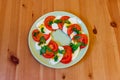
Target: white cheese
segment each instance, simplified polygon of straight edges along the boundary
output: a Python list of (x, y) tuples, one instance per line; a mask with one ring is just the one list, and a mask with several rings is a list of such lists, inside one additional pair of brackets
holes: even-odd
[(48, 34), (52, 32), (49, 30), (45, 27), (44, 26), (44, 31), (45, 33), (43, 34)]
[(51, 40), (51, 35), (47, 41), (46, 40), (46, 45), (48, 45)]
[(77, 33), (76, 32), (72, 32), (72, 34), (70, 34), (70, 38), (72, 39)]
[(80, 47), (79, 46), (75, 52), (74, 50), (74, 53), (72, 55), (72, 60), (74, 60), (78, 55), (80, 51)]
[(63, 30), (64, 33), (67, 34), (67, 28), (64, 24), (62, 31)]
[[(56, 61), (55, 62), (54, 58), (51, 58), (49, 62), (50, 64), (54, 65), (60, 62), (63, 57), (63, 54), (59, 53), (55, 54), (58, 56), (58, 60)], [(57, 47), (61, 50), (63, 50), (65, 49), (61, 46)]]
[(35, 45), (36, 49), (39, 50), (42, 48), (38, 45), (40, 43), (36, 42)]
[(58, 25), (59, 24), (53, 23), (52, 25), (52, 29), (58, 29), (59, 28)]

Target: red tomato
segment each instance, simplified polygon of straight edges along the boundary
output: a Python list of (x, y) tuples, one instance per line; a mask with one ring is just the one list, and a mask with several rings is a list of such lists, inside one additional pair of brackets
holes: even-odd
[(62, 31), (63, 26), (63, 23), (58, 23), (59, 30), (60, 28)]
[(52, 48), (52, 52), (53, 50), (54, 52), (58, 50), (58, 46), (56, 42), (52, 40), (51, 40), (49, 44), (48, 45), (51, 50)]
[(33, 30), (32, 34), (32, 38), (37, 42), (41, 41), (40, 40), (40, 38), (42, 35), (38, 29), (34, 29), (36, 30)]
[(64, 45), (65, 53), (61, 61), (59, 61), (65, 64), (69, 63), (70, 61), (71, 63), (72, 57), (72, 48), (69, 46), (65, 46)]
[(81, 43), (85, 44), (80, 46), (81, 49), (85, 47), (86, 46), (88, 42), (88, 38), (86, 34), (78, 34), (73, 37), (78, 36), (81, 38), (77, 39), (73, 38), (73, 40), (75, 40), (79, 42), (83, 42)]
[(67, 16), (63, 16), (62, 15), (61, 20), (67, 20), (71, 17)]
[(50, 58), (54, 57), (54, 53), (52, 52), (45, 51), (47, 52), (42, 55), (46, 58)]
[(44, 21), (44, 23), (47, 29), (53, 31), (52, 26), (51, 28), (50, 22), (54, 20), (55, 18), (55, 16), (48, 16)]
[(43, 34), (43, 35), (46, 41), (47, 40), (48, 40), (50, 36), (50, 34)]
[(67, 16), (63, 16), (59, 19), (62, 20), (62, 23), (58, 23), (59, 30), (60, 29), (62, 29), (64, 24), (64, 21), (69, 19), (71, 17)]
[(73, 28), (76, 28), (77, 30), (81, 30), (81, 27), (77, 24), (72, 24), (72, 26), (71, 24), (67, 30), (68, 35), (69, 35), (73, 32)]

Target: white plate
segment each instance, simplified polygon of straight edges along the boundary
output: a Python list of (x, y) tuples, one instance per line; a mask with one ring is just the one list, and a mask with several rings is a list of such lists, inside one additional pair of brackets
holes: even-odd
[[(88, 51), (89, 41), (89, 34), (87, 29), (86, 26), (81, 19), (74, 15), (70, 13), (61, 11), (53, 11), (55, 12), (51, 12), (44, 15), (37, 19), (33, 25), (32, 26), (29, 33), (28, 40), (29, 47), (32, 54), (35, 59), (42, 64), (48, 67), (55, 68), (66, 68), (71, 66), (75, 64), (81, 60), (86, 53), (87, 49)], [(49, 15), (60, 16), (65, 16), (66, 15), (72, 17), (77, 17), (75, 18), (79, 19), (79, 23), (81, 27), (83, 32), (86, 34), (87, 34), (88, 38), (88, 44), (85, 48), (81, 49), (81, 50), (76, 58), (77, 59), (75, 59), (69, 63), (67, 64), (57, 63), (59, 64), (53, 65), (49, 64), (49, 60), (48, 62), (49, 59), (45, 59), (45, 58), (41, 56), (39, 51), (35, 49), (35, 43), (32, 38), (32, 32), (35, 28), (36, 30), (36, 27), (37, 23), (38, 23), (42, 20), (46, 18), (47, 16), (51, 16)]]

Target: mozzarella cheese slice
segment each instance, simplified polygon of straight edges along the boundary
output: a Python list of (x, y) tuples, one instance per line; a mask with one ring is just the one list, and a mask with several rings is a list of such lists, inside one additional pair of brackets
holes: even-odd
[[(54, 58), (51, 58), (49, 62), (50, 64), (54, 65), (60, 62), (63, 57), (63, 54), (59, 53), (55, 54), (58, 56), (58, 60), (56, 61), (55, 62)], [(57, 47), (61, 50), (63, 50), (65, 49), (61, 46)]]
[(72, 32), (72, 34), (70, 34), (70, 38), (72, 39), (77, 33), (76, 32)]
[(67, 28), (64, 23), (63, 29), (62, 29), (65, 34), (67, 34)]
[(39, 45), (39, 43), (37, 41), (35, 44), (36, 49), (38, 50), (42, 49), (40, 48), (46, 45), (46, 44)]
[(60, 62), (63, 57), (63, 54), (57, 53), (58, 59), (59, 60), (55, 61), (54, 58), (51, 58), (49, 62), (50, 64), (54, 65)]
[(49, 31), (45, 26), (44, 29), (45, 34), (47, 34), (51, 33), (50, 29)]
[(38, 50), (42, 49), (41, 48), (38, 44), (40, 43), (36, 42), (35, 44), (35, 48)]
[(80, 50), (79, 46), (76, 51), (72, 54), (72, 60), (74, 60), (78, 55), (80, 51)]
[(58, 25), (59, 24), (53, 23), (52, 25), (52, 29), (58, 29), (59, 28)]
[(46, 40), (46, 45), (48, 45), (51, 40), (51, 35), (47, 41)]

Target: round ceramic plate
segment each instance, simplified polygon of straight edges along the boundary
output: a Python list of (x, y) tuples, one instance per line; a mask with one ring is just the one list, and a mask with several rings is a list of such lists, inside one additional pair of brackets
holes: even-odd
[[(61, 11), (53, 11), (55, 12), (51, 12), (44, 15), (37, 19), (35, 22), (32, 26), (29, 33), (28, 40), (29, 47), (32, 54), (35, 59), (42, 64), (48, 67), (55, 68), (66, 68), (71, 66), (75, 64), (81, 60), (84, 56), (85, 55), (87, 50), (88, 50), (89, 42), (89, 34), (87, 29), (86, 26), (81, 19), (74, 15), (70, 13)], [(78, 55), (74, 60), (67, 64), (64, 64), (59, 62), (58, 64), (52, 65), (49, 63), (49, 59), (47, 59), (43, 57), (40, 55), (40, 51), (36, 50), (35, 45), (35, 41), (33, 41), (32, 36), (32, 32), (35, 28), (36, 30), (36, 25), (42, 20), (46, 18), (47, 16), (51, 16), (49, 15), (60, 16), (65, 16), (66, 15), (72, 17), (77, 17), (75, 18), (79, 19), (78, 25), (79, 23), (81, 27), (83, 32), (86, 34), (87, 34), (88, 38), (88, 43), (86, 47), (80, 50), (79, 54)]]

